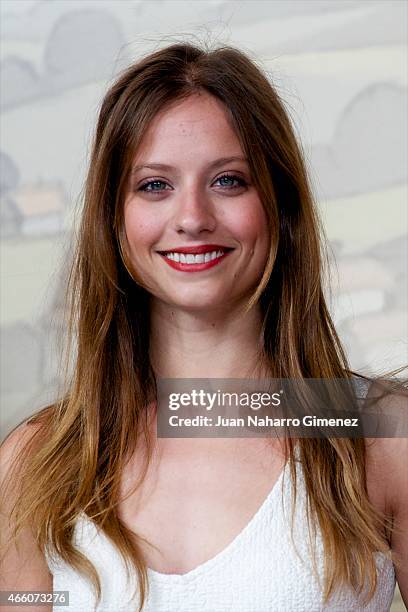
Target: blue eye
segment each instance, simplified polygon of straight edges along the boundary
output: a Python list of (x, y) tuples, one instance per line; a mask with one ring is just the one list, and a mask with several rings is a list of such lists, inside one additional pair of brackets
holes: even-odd
[(152, 192), (158, 192), (162, 191), (162, 189), (150, 188), (152, 189), (147, 189), (147, 187), (156, 185), (164, 185), (168, 184), (163, 181), (159, 180), (152, 180), (154, 181), (149, 181), (143, 184), (139, 189), (139, 191)]
[[(246, 181), (240, 177), (239, 177), (235, 175), (225, 174), (215, 180), (217, 181), (224, 181), (222, 180), (227, 179), (230, 181), (235, 181), (239, 184), (237, 185), (230, 185), (229, 187), (233, 189), (244, 186), (246, 185)], [(222, 186), (228, 187), (228, 185), (223, 184)]]

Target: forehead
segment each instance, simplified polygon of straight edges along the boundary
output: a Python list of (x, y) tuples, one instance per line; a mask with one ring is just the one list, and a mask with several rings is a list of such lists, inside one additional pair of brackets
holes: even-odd
[(242, 154), (242, 149), (237, 135), (229, 119), (227, 110), (221, 101), (206, 92), (194, 94), (183, 100), (174, 102), (160, 111), (152, 120), (138, 148), (136, 159), (158, 151), (160, 152), (182, 150), (187, 147), (190, 153), (196, 154), (205, 149), (207, 151), (212, 149), (225, 156)]

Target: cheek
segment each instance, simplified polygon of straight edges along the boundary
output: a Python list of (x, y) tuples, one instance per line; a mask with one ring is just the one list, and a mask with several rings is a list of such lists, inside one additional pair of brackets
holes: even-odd
[(229, 221), (229, 227), (234, 229), (234, 233), (242, 239), (254, 243), (257, 241), (268, 242), (268, 227), (266, 214), (260, 202), (256, 199), (249, 202), (233, 214)]
[(146, 247), (156, 242), (160, 234), (160, 229), (157, 217), (154, 216), (145, 212), (138, 211), (134, 208), (129, 208), (125, 213), (124, 221), (127, 238), (131, 249), (133, 251), (137, 250), (139, 246)]

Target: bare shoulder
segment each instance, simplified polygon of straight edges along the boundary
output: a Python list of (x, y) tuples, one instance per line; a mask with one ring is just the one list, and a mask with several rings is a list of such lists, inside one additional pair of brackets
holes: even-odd
[(32, 423), (25, 421), (10, 432), (0, 446), (0, 478), (2, 482), (5, 479), (10, 470), (17, 466), (16, 465), (22, 452), (26, 449), (28, 445), (32, 444), (40, 431), (41, 427), (38, 423)]
[(3, 517), (8, 516), (17, 496), (20, 482), (23, 465), (23, 460), (28, 455), (38, 439), (38, 435), (41, 430), (40, 424), (24, 422), (10, 432), (0, 446), (0, 480), (1, 502), (1, 513)]
[(31, 452), (34, 445), (38, 446), (38, 435), (41, 431), (41, 426), (37, 423), (30, 423), (25, 421), (13, 429), (4, 440), (0, 446), (0, 469), (1, 515), (3, 520), (8, 520), (15, 502), (18, 496), (21, 480), (21, 476), (24, 466), (24, 460)]
[(0, 446), (0, 455), (2, 462), (9, 463), (19, 451), (23, 449), (30, 440), (36, 435), (40, 428), (40, 425), (28, 421), (24, 421), (10, 432), (3, 441)]
[(384, 510), (390, 515), (394, 515), (400, 511), (403, 506), (408, 507), (408, 438), (366, 438), (366, 460), (367, 482), (369, 493), (371, 488), (373, 494), (377, 499), (381, 497), (384, 503)]
[[(373, 407), (374, 411), (381, 414), (383, 423), (387, 425), (387, 436), (391, 433), (393, 437), (366, 438), (366, 458), (367, 476), (383, 496), (387, 512), (393, 515), (398, 512), (403, 502), (407, 507), (408, 473), (407, 469), (408, 459), (408, 390), (403, 387), (393, 390), (389, 381), (376, 382), (370, 385), (367, 395), (369, 411)], [(371, 405), (370, 400), (376, 400)]]
[(44, 438), (43, 434), (48, 429), (47, 425), (51, 423), (57, 404), (53, 403), (42, 408), (34, 413), (12, 429), (5, 438), (0, 445), (0, 464), (2, 468), (8, 466), (18, 459), (22, 451), (37, 448), (41, 446), (41, 442)]

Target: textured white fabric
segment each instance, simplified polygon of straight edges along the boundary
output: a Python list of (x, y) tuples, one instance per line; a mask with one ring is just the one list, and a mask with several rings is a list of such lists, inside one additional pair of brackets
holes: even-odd
[[(316, 612), (324, 610), (347, 612), (362, 610), (369, 612), (389, 612), (395, 587), (394, 566), (385, 556), (377, 553), (378, 587), (374, 597), (366, 608), (350, 589), (342, 588), (325, 607), (322, 602), (322, 591), (313, 573), (309, 547), (306, 514), (306, 490), (299, 463), (298, 495), (295, 510), (293, 543), (290, 537), (290, 512), (291, 494), (289, 465), (287, 464), (275, 486), (248, 525), (221, 553), (184, 575), (161, 574), (149, 569), (150, 594), (143, 610), (147, 612)], [(75, 531), (75, 543), (95, 565), (102, 582), (102, 600), (97, 608), (90, 583), (71, 568), (60, 561), (48, 559), (54, 578), (54, 590), (68, 590), (70, 594), (70, 612), (132, 612), (137, 610), (136, 601), (129, 601), (136, 584), (132, 575), (130, 585), (126, 585), (126, 576), (123, 561), (110, 541), (89, 518), (84, 515), (77, 523)], [(322, 577), (323, 551), (321, 537), (318, 532), (317, 551), (318, 571)]]

